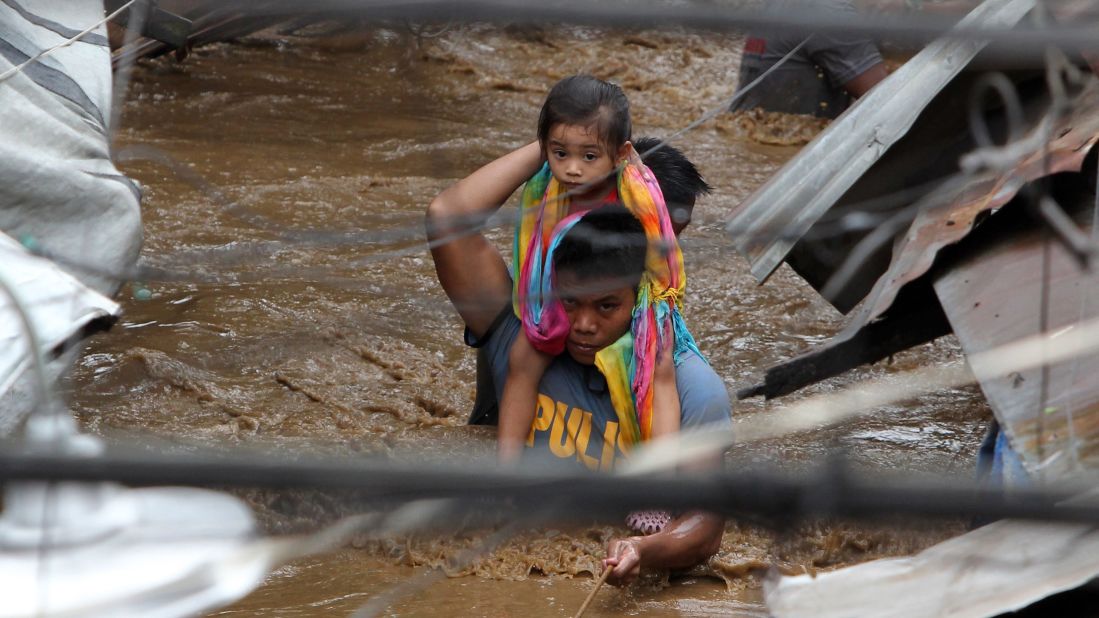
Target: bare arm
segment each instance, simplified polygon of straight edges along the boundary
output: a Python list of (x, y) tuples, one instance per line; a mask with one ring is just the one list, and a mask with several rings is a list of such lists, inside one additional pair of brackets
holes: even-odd
[[(913, 3), (905, 0), (877, 0), (879, 1), (866, 3), (871, 8), (890, 13), (901, 14), (915, 10), (922, 13), (942, 15), (963, 15), (979, 3), (979, 0), (946, 0), (939, 2), (925, 2), (921, 0)], [(873, 87), (885, 79), (889, 74), (884, 63), (879, 62), (844, 84), (844, 89), (855, 98), (860, 98)]]
[(607, 581), (615, 585), (625, 585), (634, 580), (639, 574), (641, 567), (664, 569), (689, 568), (707, 559), (719, 550), (724, 527), (724, 519), (718, 515), (702, 511), (690, 511), (673, 520), (660, 532), (647, 536), (637, 536), (611, 540), (608, 545), (607, 556), (603, 562), (604, 569), (613, 567)]
[[(638, 576), (641, 568), (670, 569), (689, 568), (706, 560), (719, 551), (724, 528), (724, 518), (719, 514), (698, 510), (692, 510), (680, 515), (667, 524), (660, 532), (647, 536), (635, 536), (623, 538), (613, 538), (608, 542), (606, 557), (603, 562), (604, 568), (613, 567), (607, 581), (614, 585), (627, 585)], [(682, 464), (680, 470), (686, 472), (703, 472), (720, 468), (723, 456), (715, 455)]]
[(889, 74), (884, 63), (878, 62), (862, 73), (844, 84), (844, 89), (852, 96), (856, 98), (860, 98), (873, 87), (885, 79)]
[(536, 141), (488, 164), (442, 192), (431, 202), (426, 215), (427, 234), (439, 281), (464, 322), (475, 336), (483, 335), (503, 308), (510, 302), (511, 290), (510, 278), (499, 252), (481, 233), (479, 226), (498, 209), (519, 186), (537, 171), (541, 163), (541, 151)]

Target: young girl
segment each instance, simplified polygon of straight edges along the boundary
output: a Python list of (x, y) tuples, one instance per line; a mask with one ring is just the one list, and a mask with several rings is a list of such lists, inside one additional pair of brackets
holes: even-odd
[(569, 333), (568, 309), (553, 295), (552, 242), (581, 214), (604, 204), (622, 203), (642, 221), (649, 244), (645, 274), (638, 288), (631, 332), (614, 344), (594, 353), (594, 363), (605, 376), (627, 445), (676, 432), (680, 426), (680, 409), (673, 362), (677, 351), (697, 348), (678, 311), (685, 280), (681, 255), (658, 183), (640, 160), (629, 141), (631, 132), (628, 102), (620, 87), (581, 74), (562, 80), (552, 88), (541, 111), (537, 135), (546, 164), (524, 187), (521, 219), (516, 231), (513, 262), (515, 312), (522, 320), (526, 337), (518, 337), (509, 353), (509, 371), (501, 399), (498, 441), (499, 460), (506, 463), (518, 460), (536, 413), (538, 383), (553, 357), (563, 352)]

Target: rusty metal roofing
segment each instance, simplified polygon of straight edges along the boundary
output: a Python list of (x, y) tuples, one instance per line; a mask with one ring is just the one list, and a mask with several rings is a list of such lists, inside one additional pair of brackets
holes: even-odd
[(905, 234), (894, 245), (893, 258), (886, 273), (880, 277), (866, 300), (845, 331), (850, 333), (882, 315), (892, 304), (901, 288), (928, 272), (941, 249), (958, 242), (972, 231), (975, 223), (982, 214), (1000, 208), (1013, 199), (1024, 184), (1047, 175), (1070, 171), (1079, 171), (1086, 155), (1099, 140), (1099, 81), (1093, 79), (1073, 104), (1073, 111), (1058, 122), (1052, 134), (1058, 136), (1049, 143), (1048, 150), (1040, 143), (1022, 157), (1012, 169), (997, 173), (986, 173), (961, 186), (957, 190), (937, 195), (937, 199), (920, 210)]
[[(1099, 273), (1087, 271), (1070, 251), (1030, 217), (1005, 217), (997, 216), (968, 240), (965, 255), (933, 283), (951, 325), (978, 376), (984, 373), (974, 355), (1009, 342), (1044, 332), (1054, 334), (1051, 346), (1061, 339), (1072, 338), (1080, 322), (1099, 317)], [(1099, 465), (1099, 352), (1042, 368), (983, 378), (980, 384), (1003, 430), (1031, 475), (1044, 480), (1059, 480)], [(1091, 220), (1094, 196), (1081, 190), (1077, 203), (1068, 204), (1079, 220)]]
[[(1047, 168), (1046, 149), (1039, 140), (1029, 152), (1021, 153), (1016, 165), (1008, 170), (976, 176), (948, 191), (935, 192), (921, 203), (921, 208), (905, 234), (893, 243), (893, 257), (888, 267), (843, 330), (828, 342), (804, 354), (769, 368), (762, 383), (740, 390), (739, 398), (763, 395), (770, 398), (787, 394), (814, 382), (836, 375), (863, 363), (872, 362), (900, 350), (946, 333), (939, 328), (938, 307), (929, 307), (930, 292), (923, 289), (902, 302), (912, 306), (890, 311), (901, 292), (932, 269), (941, 250), (962, 240), (973, 231), (975, 223), (983, 214), (1001, 208), (1015, 197), (1023, 184), (1050, 174), (1079, 170), (1086, 156), (1099, 140), (1099, 80), (1093, 80), (1075, 97), (1071, 112), (1054, 125), (1051, 135), (1058, 136), (1049, 143)], [(883, 321), (887, 313), (893, 318)]]

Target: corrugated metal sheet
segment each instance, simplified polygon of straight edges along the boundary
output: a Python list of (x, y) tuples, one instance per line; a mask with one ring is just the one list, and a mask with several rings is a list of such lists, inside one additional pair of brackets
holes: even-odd
[[(769, 611), (777, 618), (833, 618), (859, 616), (906, 618), (976, 618), (999, 615), (1025, 607), (1053, 593), (1077, 587), (1099, 574), (1099, 564), (1094, 557), (1099, 548), (1099, 530), (1091, 526), (1010, 521), (996, 522), (929, 548), (915, 556), (878, 560), (830, 572), (779, 578), (767, 582), (765, 595)], [(1075, 615), (1086, 615), (1091, 612), (1084, 610)]]
[(982, 214), (1000, 208), (1013, 199), (1024, 184), (1050, 174), (1079, 170), (1087, 154), (1099, 139), (1099, 81), (1093, 81), (1074, 103), (1073, 112), (1058, 123), (1052, 134), (1059, 136), (1050, 143), (1047, 150), (1039, 146), (1022, 158), (1013, 169), (1000, 173), (989, 173), (975, 178), (955, 192), (945, 195), (919, 212), (906, 233), (894, 246), (893, 258), (886, 273), (879, 279), (848, 330), (858, 329), (884, 313), (892, 304), (901, 288), (929, 271), (942, 248), (956, 243), (969, 234)]
[[(924, 108), (984, 47), (984, 43), (970, 39), (941, 39), (928, 46), (865, 96), (806, 147), (777, 174), (739, 206), (729, 224), (736, 248), (750, 259), (752, 275), (761, 281), (765, 279), (779, 266), (795, 243), (869, 170), (896, 141), (906, 134)], [(1034, 0), (986, 0), (959, 24), (969, 26), (982, 25), (1011, 27), (1034, 7)]]
[[(946, 333), (936, 330), (938, 312), (922, 309), (916, 314), (906, 308), (899, 309), (904, 319), (880, 320), (891, 310), (901, 291), (931, 270), (942, 249), (961, 241), (973, 231), (975, 223), (986, 213), (1000, 208), (1015, 198), (1023, 184), (1046, 175), (1079, 170), (1086, 156), (1099, 140), (1099, 80), (1093, 80), (1073, 101), (1073, 111), (1058, 122), (1051, 134), (1057, 136), (1048, 146), (1048, 168), (1043, 146), (1037, 144), (1031, 152), (1022, 155), (1017, 165), (1010, 170), (977, 176), (954, 191), (935, 194), (936, 199), (925, 203), (905, 233), (893, 243), (893, 256), (889, 266), (879, 278), (844, 330), (827, 343), (805, 354), (768, 369), (764, 383), (742, 390), (740, 397), (763, 395), (770, 397), (783, 395), (866, 362), (873, 362), (887, 355)], [(923, 308), (929, 304), (920, 294), (912, 293), (904, 302)], [(866, 353), (855, 354), (849, 351), (853, 342)], [(927, 318), (917, 323), (919, 312)], [(896, 342), (892, 347), (878, 344)]]

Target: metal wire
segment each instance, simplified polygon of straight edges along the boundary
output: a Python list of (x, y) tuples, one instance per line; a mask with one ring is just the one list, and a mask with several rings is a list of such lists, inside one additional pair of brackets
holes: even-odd
[[(1019, 502), (1012, 502), (997, 494), (970, 494), (971, 487), (955, 493), (935, 488), (922, 492), (908, 488), (891, 492), (889, 487), (870, 487), (871, 491), (857, 492), (867, 487), (849, 483), (844, 477), (833, 474), (823, 481), (816, 479), (796, 490), (810, 493), (791, 498), (796, 492), (788, 482), (772, 477), (724, 478), (704, 488), (686, 484), (700, 492), (690, 496), (690, 505), (704, 503), (715, 508), (733, 503), (737, 513), (758, 508), (765, 513), (788, 512), (791, 504), (802, 505), (795, 511), (868, 514), (876, 515), (901, 509), (931, 516), (974, 514), (1032, 517), (1073, 521), (1092, 521), (1098, 515), (1094, 509), (1060, 509), (1052, 505), (1070, 493), (1045, 492), (1025, 495)], [(3, 455), (17, 452), (4, 450), (0, 456), (0, 476), (11, 478), (78, 478), (89, 480), (98, 476), (140, 483), (184, 482), (189, 483), (215, 482), (219, 484), (238, 482), (250, 485), (276, 483), (282, 486), (299, 482), (316, 487), (323, 475), (316, 469), (303, 464), (256, 474), (255, 462), (245, 462), (234, 472), (231, 465), (218, 464), (214, 482), (212, 469), (201, 461), (169, 462), (159, 457), (146, 462), (120, 462), (109, 457), (89, 467), (87, 459), (77, 462), (60, 459), (29, 458), (18, 464)], [(599, 495), (598, 503), (617, 509), (632, 500), (641, 505), (649, 505), (655, 492), (652, 485), (631, 486), (630, 491), (606, 492), (607, 484), (591, 483), (595, 490), (588, 488), (586, 481), (530, 478), (512, 479), (478, 471), (475, 478), (445, 476), (446, 471), (426, 470), (420, 475), (396, 473), (407, 484), (387, 495), (412, 496), (442, 495), (458, 490), (462, 492), (479, 491), (495, 496), (511, 492), (522, 493), (549, 485), (575, 490), (577, 495)], [(458, 2), (441, 4), (428, 2), (370, 3), (329, 0), (320, 7), (329, 10), (341, 9), (361, 13), (377, 9), (382, 14), (401, 14), (439, 19), (441, 10), (462, 12), (462, 19), (476, 18), (497, 9), (493, 19), (504, 19), (522, 14), (522, 20), (542, 20), (567, 10), (586, 23), (610, 23), (609, 11), (624, 8), (613, 4), (570, 3), (538, 8), (511, 2)], [(393, 245), (421, 241), (422, 233), (418, 225), (391, 231), (350, 232), (334, 230), (289, 230), (231, 203), (222, 196), (214, 202), (223, 206), (225, 211), (261, 229), (278, 232), (281, 236), (272, 247), (327, 246), (368, 242)], [(176, 266), (175, 270), (156, 269), (145, 266), (126, 273), (114, 273), (124, 279), (213, 282), (240, 281), (237, 273), (228, 278), (221, 274), (205, 277), (181, 266), (202, 258), (219, 257), (215, 262), (223, 266), (250, 254), (243, 249), (219, 253), (215, 250), (175, 256), (168, 261)], [(662, 24), (698, 25), (705, 20), (708, 28), (778, 25), (745, 13), (726, 14), (715, 22), (713, 13), (695, 9), (680, 12), (669, 22), (669, 12), (651, 5), (641, 4), (639, 17), (626, 19), (616, 10), (615, 22), (643, 25), (660, 19)], [(932, 35), (931, 24), (917, 23), (903, 30), (886, 22), (863, 22), (863, 28), (872, 23), (874, 32)], [(422, 254), (424, 245), (396, 248), (364, 258), (356, 264), (365, 265), (402, 255)], [(828, 32), (834, 24), (813, 14), (791, 16), (793, 26)], [(1059, 35), (1066, 44), (1075, 44), (1081, 28), (1052, 28), (1039, 33), (1044, 42)], [(872, 225), (865, 216), (856, 214), (832, 225), (836, 234)], [(961, 29), (956, 35), (1006, 41), (1006, 32)], [(898, 229), (915, 210), (883, 220), (876, 214), (879, 229)], [(246, 3), (240, 4), (240, 11), (301, 10), (299, 6), (291, 7), (275, 2), (262, 7)], [(508, 223), (481, 219), (467, 222), (471, 233), (479, 233)], [(699, 125), (728, 108), (728, 102), (721, 105), (667, 139), (671, 139)], [(851, 493), (829, 495), (827, 502), (821, 499), (820, 487), (851, 489)], [(478, 552), (489, 551), (513, 531), (506, 533), (478, 548)], [(1023, 48), (1037, 38), (1027, 34), (1012, 40)], [(843, 20), (844, 32), (860, 32), (859, 25)], [(216, 187), (202, 180), (207, 195), (220, 194)], [(311, 278), (317, 273), (302, 269), (289, 270)], [(340, 475), (336, 483), (351, 484), (348, 475)], [(669, 485), (666, 496), (681, 496)], [(365, 478), (361, 469), (355, 469), (355, 476), (361, 481)], [(256, 280), (270, 276), (270, 272), (255, 274)], [(435, 242), (449, 242), (461, 236), (456, 235)], [(323, 466), (318, 469), (327, 474), (335, 469)], [(743, 91), (733, 95), (730, 102), (743, 95)], [(187, 170), (186, 166), (172, 165), (173, 169)], [(383, 611), (386, 606), (375, 604), (376, 611)], [(683, 484), (685, 479), (676, 479), (675, 486)], [(435, 581), (432, 575), (420, 583)], [(963, 181), (969, 176), (959, 175), (956, 180)], [(490, 482), (491, 488), (477, 481)], [(749, 495), (751, 500), (739, 501)]]
[[(286, 488), (301, 487), (358, 490), (382, 500), (412, 501), (427, 498), (459, 498), (467, 501), (479, 498), (514, 499), (516, 509), (529, 515), (547, 507), (543, 499), (549, 489), (585, 506), (582, 513), (571, 512), (581, 520), (617, 517), (630, 508), (652, 508), (655, 501), (662, 508), (730, 513), (753, 512), (773, 515), (784, 513), (802, 517), (826, 515), (872, 519), (903, 513), (929, 517), (953, 518), (972, 515), (1071, 522), (1093, 522), (1099, 518), (1099, 505), (1085, 501), (1070, 505), (1064, 502), (1080, 494), (1088, 483), (1047, 486), (1043, 488), (1008, 492), (977, 487), (965, 482), (938, 481), (900, 482), (861, 477), (848, 470), (840, 457), (809, 476), (761, 470), (700, 473), (674, 478), (658, 475), (609, 476), (539, 470), (502, 471), (490, 465), (471, 468), (468, 461), (398, 466), (389, 461), (368, 460), (352, 463), (306, 462), (287, 463), (279, 456), (236, 458), (199, 452), (185, 456), (143, 455), (131, 456), (109, 455), (92, 459), (5, 449), (0, 455), (0, 479), (99, 481), (113, 479), (133, 485), (179, 484)], [(826, 496), (820, 492), (821, 485), (834, 490)]]
[[(319, 0), (310, 6), (315, 12), (340, 13), (378, 20), (404, 19), (432, 23), (447, 21), (501, 23), (567, 23), (604, 26), (661, 28), (680, 27), (704, 31), (754, 31), (777, 30), (807, 34), (817, 32), (922, 43), (941, 36), (988, 41), (992, 49), (1016, 58), (1028, 53), (1035, 59), (1042, 58), (1049, 44), (1063, 48), (1088, 49), (1094, 46), (1094, 31), (1084, 24), (1091, 13), (1073, 14), (1071, 24), (1055, 23), (1029, 29), (959, 25), (956, 17), (930, 14), (853, 14), (828, 10), (812, 3), (803, 4), (797, 10), (778, 12), (761, 9), (758, 3), (668, 3), (649, 0), (611, 0), (595, 3), (578, 0), (562, 0), (533, 4), (519, 0)], [(278, 0), (260, 3), (237, 0), (228, 4), (241, 15), (290, 17), (302, 14), (301, 4), (291, 0)]]
[[(398, 249), (393, 251), (380, 253), (376, 256), (372, 256), (364, 260), (364, 264), (374, 260), (383, 259), (387, 259), (397, 255), (403, 255), (415, 252), (417, 253), (422, 251), (422, 247), (415, 247), (413, 248)], [(143, 279), (149, 279), (150, 272), (135, 273)], [(192, 273), (191, 277), (194, 281), (194, 276)], [(295, 241), (303, 241), (300, 238)], [(317, 234), (314, 232), (309, 232), (312, 234)], [(743, 94), (742, 92), (737, 94)], [(841, 226), (840, 230), (843, 230)], [(444, 239), (445, 241), (450, 239)], [(217, 280), (216, 278), (211, 280)], [(184, 278), (179, 280), (185, 280)], [(357, 240), (361, 240), (361, 238)]]

